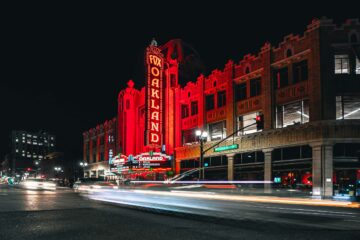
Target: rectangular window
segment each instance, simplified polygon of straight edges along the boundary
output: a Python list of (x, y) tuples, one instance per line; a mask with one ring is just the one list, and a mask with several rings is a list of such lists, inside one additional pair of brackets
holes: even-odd
[(247, 98), (247, 84), (245, 83), (241, 83), (243, 84), (236, 84), (235, 87), (235, 100), (238, 101), (243, 100)]
[(182, 133), (182, 138), (183, 144), (197, 142), (196, 136), (195, 133), (195, 129), (189, 129), (187, 130), (183, 130)]
[(252, 97), (257, 96), (261, 94), (261, 78), (257, 78), (255, 79), (251, 79), (250, 82), (250, 97)]
[(304, 100), (300, 101), (284, 105), (277, 106), (276, 109), (276, 127), (279, 128), (285, 127), (291, 125), (297, 124), (301, 124), (309, 122), (309, 104), (308, 100)]
[(360, 62), (359, 58), (356, 57), (356, 74), (360, 74)]
[(244, 135), (253, 133), (257, 132), (257, 130), (256, 125), (255, 125), (248, 127), (246, 126), (248, 126), (255, 123), (256, 121), (255, 119), (257, 115), (261, 114), (259, 113), (253, 113), (249, 114), (241, 116), (238, 117), (238, 129), (244, 128), (246, 128), (238, 132), (238, 135)]
[(198, 113), (198, 102), (197, 101), (193, 101), (192, 103), (191, 101), (191, 116), (197, 115)]
[(304, 81), (308, 79), (308, 67), (307, 60), (303, 60), (303, 61), (296, 63), (293, 64), (293, 79), (294, 83), (301, 82), (299, 81)]
[(346, 119), (360, 119), (360, 96), (336, 96), (336, 118), (337, 120)]
[(226, 91), (221, 91), (217, 93), (218, 98), (217, 101), (218, 99), (217, 103), (218, 107), (221, 107), (226, 105)]
[(335, 74), (346, 74), (350, 73), (349, 66), (349, 56), (346, 54), (340, 55), (338, 54), (334, 56), (335, 62)]
[(211, 95), (207, 95), (206, 98), (206, 109), (207, 111), (210, 110), (214, 109), (214, 96), (212, 93)]
[(189, 109), (188, 105), (182, 105), (181, 110), (182, 108), (182, 118), (186, 118), (189, 117)]
[(176, 75), (174, 74), (170, 74), (170, 81), (171, 87), (176, 87), (177, 83), (176, 85)]
[(226, 131), (225, 127), (226, 123), (225, 121), (220, 121), (222, 122), (212, 123), (214, 124), (209, 124), (210, 140), (212, 141), (216, 140), (220, 140), (226, 137)]
[(289, 83), (288, 71), (288, 67), (284, 67), (286, 68), (277, 69), (273, 71), (274, 88), (275, 87), (277, 89), (287, 86)]

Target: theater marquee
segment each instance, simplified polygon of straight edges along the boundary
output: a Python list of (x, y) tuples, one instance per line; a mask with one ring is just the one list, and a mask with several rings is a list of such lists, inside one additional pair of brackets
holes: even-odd
[(146, 94), (146, 111), (147, 109), (146, 118), (146, 145), (147, 145), (153, 148), (157, 148), (161, 147), (162, 141), (162, 94), (163, 80), (162, 82), (163, 74), (163, 55), (158, 47), (154, 45), (150, 45), (146, 50), (147, 79)]

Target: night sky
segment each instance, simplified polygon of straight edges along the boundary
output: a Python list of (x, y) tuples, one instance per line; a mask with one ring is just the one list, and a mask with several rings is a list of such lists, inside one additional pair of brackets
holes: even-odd
[(257, 53), (266, 40), (273, 44), (280, 42), (285, 35), (292, 33), (302, 33), (314, 17), (326, 16), (335, 19), (335, 23), (341, 23), (348, 18), (359, 18), (359, 7), (342, 4), (335, 6), (330, 6), (314, 8), (304, 2), (295, 4), (287, 0), (288, 9), (278, 6), (275, 1), (267, 6), (260, 2), (251, 6), (243, 4), (236, 6), (221, 0), (215, 5), (194, 5), (195, 0), (188, 3), (184, 1), (164, 2), (154, 1), (146, 7), (139, 2), (137, 6), (59, 5), (26, 5), (7, 6), (2, 8), (1, 35), (2, 42), (0, 56), (2, 60), (0, 87), (1, 122), (0, 127), (0, 162), (9, 150), (10, 136), (11, 130), (19, 130), (34, 131), (45, 130), (57, 136), (57, 150), (64, 152), (68, 158), (80, 159), (82, 154), (82, 132), (106, 120), (116, 116), (118, 92), (125, 87), (128, 80), (133, 79), (138, 88), (144, 85), (143, 69), (144, 65), (144, 50), (154, 36), (160, 45), (174, 38), (180, 38), (197, 50), (208, 71), (217, 68), (222, 68), (229, 58), (237, 62), (247, 53)]

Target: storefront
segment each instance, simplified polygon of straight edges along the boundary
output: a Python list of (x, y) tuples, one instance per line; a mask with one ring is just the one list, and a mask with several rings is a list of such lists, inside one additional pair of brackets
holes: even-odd
[(115, 156), (110, 165), (110, 171), (116, 175), (115, 179), (146, 180), (161, 181), (165, 180), (173, 175), (171, 164), (171, 156), (157, 152), (148, 152), (150, 153), (145, 153), (134, 156), (131, 155), (127, 156), (123, 155), (119, 155)]

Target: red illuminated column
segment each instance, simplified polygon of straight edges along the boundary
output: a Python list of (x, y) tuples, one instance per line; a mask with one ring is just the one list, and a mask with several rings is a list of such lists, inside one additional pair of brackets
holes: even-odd
[(180, 174), (181, 162), (182, 161), (176, 161), (175, 168), (175, 174)]

